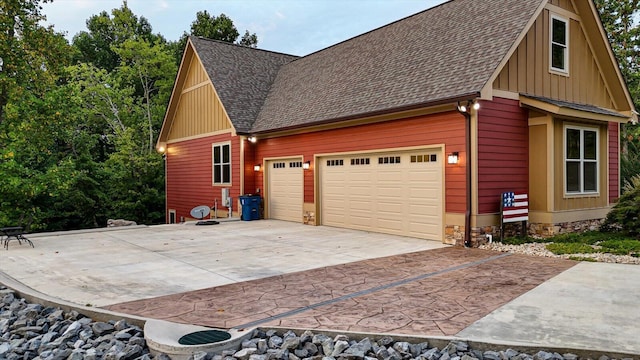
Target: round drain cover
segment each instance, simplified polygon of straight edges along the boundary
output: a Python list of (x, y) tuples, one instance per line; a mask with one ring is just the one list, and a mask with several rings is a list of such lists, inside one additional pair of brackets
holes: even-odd
[(200, 331), (187, 334), (181, 337), (178, 342), (182, 345), (199, 345), (204, 344), (215, 343), (227, 340), (231, 338), (231, 334), (225, 331), (215, 330), (207, 330), (203, 331)]

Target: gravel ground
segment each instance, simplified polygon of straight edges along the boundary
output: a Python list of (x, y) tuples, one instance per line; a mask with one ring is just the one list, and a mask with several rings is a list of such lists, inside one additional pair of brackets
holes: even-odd
[(566, 259), (579, 257), (592, 259), (598, 262), (626, 264), (640, 264), (640, 258), (626, 255), (615, 255), (607, 253), (574, 254), (556, 255), (546, 249), (547, 243), (530, 243), (519, 245), (510, 245), (497, 242), (491, 243), (479, 246), (481, 249), (485, 249), (497, 251), (536, 256), (560, 258)]

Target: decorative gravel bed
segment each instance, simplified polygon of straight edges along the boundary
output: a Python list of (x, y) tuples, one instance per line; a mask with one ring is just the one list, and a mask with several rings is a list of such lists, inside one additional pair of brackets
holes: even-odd
[[(151, 355), (144, 339), (142, 329), (122, 321), (96, 322), (74, 311), (64, 311), (60, 309), (26, 302), (12, 290), (0, 285), (0, 359), (18, 360), (171, 360), (167, 354)], [(365, 338), (353, 339), (346, 335), (339, 334), (334, 336), (308, 331), (296, 333), (290, 330), (268, 330), (256, 329), (250, 339), (244, 341), (239, 349), (227, 350), (219, 354), (196, 352), (189, 358), (195, 360), (488, 360), (574, 360), (592, 358), (603, 360), (631, 358), (624, 356), (609, 356), (598, 354), (578, 355), (571, 352), (536, 350), (528, 353), (509, 348), (488, 347), (484, 345), (484, 350), (475, 349), (464, 341), (440, 341), (440, 348), (426, 341), (412, 343), (395, 339), (390, 336), (382, 336), (376, 339)]]
[(557, 255), (546, 249), (547, 243), (530, 243), (519, 245), (511, 245), (498, 242), (494, 242), (479, 246), (481, 249), (485, 249), (497, 251), (536, 256), (560, 258), (568, 259), (572, 258), (574, 259), (578, 258), (591, 259), (598, 262), (628, 264), (640, 264), (640, 258), (627, 255), (615, 255), (607, 253), (570, 254)]

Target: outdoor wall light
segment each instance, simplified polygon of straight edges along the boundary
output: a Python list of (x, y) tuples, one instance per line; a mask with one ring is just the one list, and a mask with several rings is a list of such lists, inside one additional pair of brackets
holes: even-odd
[(248, 141), (252, 143), (256, 143), (257, 141), (257, 137), (253, 136), (249, 136), (251, 137), (248, 137)]
[(310, 161), (307, 161), (302, 164), (304, 166), (302, 166), (304, 170), (306, 170), (310, 169)]
[(480, 109), (480, 104), (477, 102), (470, 100), (464, 104), (460, 102), (458, 102), (457, 109), (459, 112), (464, 113), (468, 113), (471, 109), (476, 110), (476, 111)]
[(164, 146), (160, 146), (157, 148), (157, 152), (163, 154), (164, 154), (166, 150)]
[(261, 166), (260, 164), (256, 164), (255, 166), (254, 164), (254, 171), (256, 172), (260, 171)]
[(448, 164), (457, 164), (459, 161), (459, 154), (458, 152), (454, 152), (448, 155)]

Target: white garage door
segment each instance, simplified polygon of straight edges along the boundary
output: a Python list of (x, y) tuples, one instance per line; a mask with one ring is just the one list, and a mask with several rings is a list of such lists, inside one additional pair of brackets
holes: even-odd
[(280, 160), (268, 161), (266, 165), (268, 170), (268, 216), (272, 219), (301, 222), (303, 213), (303, 174), (302, 161), (298, 158)]
[(339, 156), (322, 158), (319, 162), (320, 167), (321, 219), (323, 225), (416, 237), (443, 241), (443, 178), (442, 173), (443, 167), (441, 151), (425, 149), (408, 152), (396, 152)]

